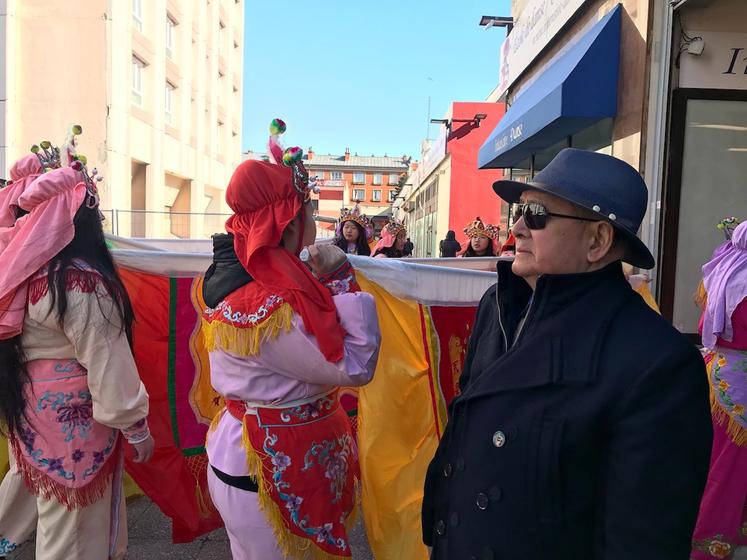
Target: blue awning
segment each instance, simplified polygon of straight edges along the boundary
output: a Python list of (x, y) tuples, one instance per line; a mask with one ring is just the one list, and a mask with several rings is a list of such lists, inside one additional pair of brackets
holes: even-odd
[(505, 168), (512, 167), (535, 154), (592, 125), (597, 121), (616, 116), (622, 6), (619, 4), (545, 70), (526, 90), (518, 96), (479, 151), (478, 168)]

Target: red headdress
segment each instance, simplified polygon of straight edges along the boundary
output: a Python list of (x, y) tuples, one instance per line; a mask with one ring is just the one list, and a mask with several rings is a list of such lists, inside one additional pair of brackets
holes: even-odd
[[(234, 236), (234, 246), (237, 257), (254, 280), (227, 297), (233, 305), (232, 309), (257, 313), (244, 325), (232, 324), (237, 327), (252, 327), (269, 317), (279, 304), (286, 303), (302, 317), (305, 329), (316, 337), (322, 352), (329, 362), (337, 362), (343, 358), (343, 341), (345, 333), (339, 321), (335, 305), (330, 294), (297, 257), (280, 246), (283, 232), (290, 222), (300, 214), (314, 186), (309, 180), (300, 158), (301, 152), (297, 147), (286, 150), (284, 157), (279, 157), (275, 149), (278, 144), (271, 139), (271, 153), (276, 161), (282, 159), (279, 163), (248, 160), (239, 165), (230, 180), (225, 199), (235, 214), (227, 220), (226, 230)], [(212, 318), (225, 322), (225, 314), (212, 314)]]

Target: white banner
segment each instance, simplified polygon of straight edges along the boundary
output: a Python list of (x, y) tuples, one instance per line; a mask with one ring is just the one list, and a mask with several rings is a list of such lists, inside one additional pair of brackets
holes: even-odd
[(501, 52), (500, 80), (498, 90), (501, 98), (508, 89), (584, 3), (587, 0), (529, 0), (515, 22), (513, 30), (506, 39)]

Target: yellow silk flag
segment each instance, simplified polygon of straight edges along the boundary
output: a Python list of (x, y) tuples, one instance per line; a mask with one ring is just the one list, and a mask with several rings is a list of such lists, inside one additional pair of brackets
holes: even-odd
[(375, 296), (382, 339), (378, 365), (372, 382), (359, 390), (358, 434), (363, 484), (362, 493), (362, 507), (369, 542), (377, 560), (427, 560), (427, 550), (423, 543), (420, 518), (425, 472), (438, 444), (437, 428), (431, 396), (429, 358), (424, 349), (422, 322), (422, 308), (416, 301), (399, 299), (359, 274), (358, 279), (362, 290)]

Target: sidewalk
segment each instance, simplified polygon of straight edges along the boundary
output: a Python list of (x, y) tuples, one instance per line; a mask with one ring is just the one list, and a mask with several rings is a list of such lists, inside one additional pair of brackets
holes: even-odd
[[(161, 560), (170, 559), (191, 560), (231, 560), (230, 546), (225, 530), (221, 529), (202, 537), (193, 543), (176, 545), (171, 543), (171, 523), (149, 499), (142, 497), (134, 500), (128, 506), (128, 521), (129, 537), (128, 560)], [(373, 560), (362, 525), (358, 523), (351, 534), (351, 542), (354, 560)], [(36, 560), (33, 539), (9, 556), (8, 560)]]

